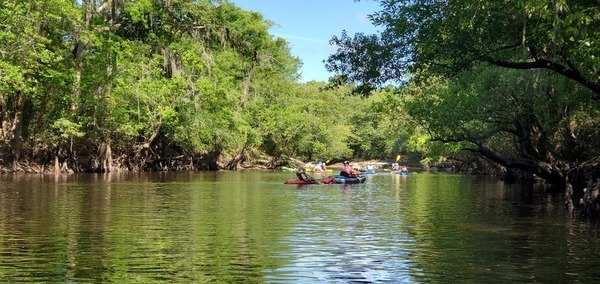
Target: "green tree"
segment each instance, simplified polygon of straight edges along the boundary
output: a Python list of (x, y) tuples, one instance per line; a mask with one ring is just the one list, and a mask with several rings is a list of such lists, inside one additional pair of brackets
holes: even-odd
[(456, 150), (461, 149), (474, 153), (504, 168), (504, 172), (509, 176), (514, 176), (516, 170), (534, 174), (561, 188), (570, 188), (570, 171), (575, 167), (581, 166), (578, 161), (595, 161), (600, 144), (596, 143), (598, 136), (597, 103), (590, 103), (590, 92), (584, 87), (566, 78), (547, 72), (523, 72), (514, 70), (493, 68), (484, 66), (460, 73), (451, 80), (441, 81), (433, 78), (423, 83), (422, 92), (416, 93), (407, 106), (410, 115), (428, 130), (432, 136), (432, 140), (445, 143)]
[(28, 142), (27, 138), (30, 133), (48, 126), (49, 119), (39, 114), (44, 113), (51, 117), (55, 117), (65, 110), (56, 107), (57, 100), (63, 100), (70, 83), (69, 71), (64, 62), (68, 47), (64, 42), (75, 19), (73, 13), (76, 9), (72, 1), (54, 1), (6, 1), (0, 4), (0, 53), (0, 113), (3, 129), (1, 133), (3, 154), (10, 153), (7, 158), (16, 162), (20, 160), (24, 145)]

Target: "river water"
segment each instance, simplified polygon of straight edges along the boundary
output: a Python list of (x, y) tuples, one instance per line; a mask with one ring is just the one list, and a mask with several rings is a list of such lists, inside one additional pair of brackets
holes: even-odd
[(494, 179), (445, 174), (413, 173), (407, 177), (382, 173), (369, 176), (364, 185), (284, 185), (283, 180), (295, 178), (293, 174), (268, 171), (223, 171), (191, 173), (137, 173), (87, 174), (63, 176), (0, 175), (0, 282), (87, 283), (392, 283), (491, 283), (528, 282), (551, 283), (597, 283), (600, 279), (600, 250), (598, 222), (574, 219), (565, 213), (561, 196), (553, 196), (540, 189), (506, 185)]

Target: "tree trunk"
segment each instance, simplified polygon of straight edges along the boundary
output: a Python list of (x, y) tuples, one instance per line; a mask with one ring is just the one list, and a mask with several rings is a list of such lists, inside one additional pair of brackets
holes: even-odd
[(99, 172), (111, 172), (112, 170), (112, 153), (111, 148), (109, 143), (103, 143), (99, 146), (98, 151), (98, 155), (100, 160), (99, 167)]
[(252, 66), (249, 71), (248, 75), (246, 76), (243, 89), (242, 96), (240, 103), (240, 107), (244, 107), (249, 91), (249, 90), (254, 73), (254, 64), (252, 64)]
[(15, 105), (15, 111), (14, 116), (12, 120), (12, 125), (9, 136), (11, 141), (11, 145), (13, 162), (13, 168), (19, 162), (22, 149), (23, 145), (22, 135), (23, 129), (23, 122), (25, 103), (25, 98), (22, 92), (18, 91), (16, 96)]
[(57, 155), (55, 156), (54, 163), (54, 170), (55, 174), (59, 174), (61, 172), (60, 168), (60, 164), (58, 156), (58, 152), (57, 150)]
[(571, 215), (574, 209), (573, 196), (573, 187), (570, 182), (569, 182), (565, 188), (565, 207), (568, 211)]
[(226, 169), (231, 170), (237, 170), (240, 163), (243, 159), (245, 155), (247, 148), (247, 146), (244, 146), (227, 164), (225, 167)]
[(84, 11), (83, 18), (83, 25), (78, 32), (80, 34), (76, 36), (75, 46), (72, 51), (74, 66), (75, 76), (72, 89), (73, 100), (73, 104), (71, 106), (71, 110), (77, 110), (78, 106), (77, 104), (81, 95), (81, 79), (83, 66), (82, 68), (81, 63), (81, 56), (86, 48), (87, 44), (80, 40), (80, 35), (85, 31), (89, 30), (92, 16), (94, 11), (92, 3), (88, 0), (82, 0), (82, 6)]

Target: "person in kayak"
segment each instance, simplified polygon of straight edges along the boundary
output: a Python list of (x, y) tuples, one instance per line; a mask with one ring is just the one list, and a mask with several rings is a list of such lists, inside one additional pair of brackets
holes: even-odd
[(300, 167), (296, 173), (298, 179), (305, 181), (314, 181), (314, 178), (311, 177), (306, 174), (305, 168), (301, 167)]
[(318, 172), (323, 171), (322, 164), (321, 160), (320, 162), (319, 160), (316, 165), (313, 169), (314, 172)]
[(340, 175), (346, 177), (355, 177), (357, 176), (353, 173), (352, 168), (350, 165), (349, 161), (344, 161), (343, 164), (342, 171), (341, 169)]
[(406, 165), (403, 165), (400, 170), (401, 173), (408, 173), (408, 169)]

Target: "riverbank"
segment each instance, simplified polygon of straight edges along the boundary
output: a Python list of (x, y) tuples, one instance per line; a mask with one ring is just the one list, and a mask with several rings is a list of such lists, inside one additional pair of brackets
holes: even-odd
[[(88, 172), (140, 172), (163, 171), (195, 171), (218, 170), (229, 170), (223, 165), (213, 167), (209, 169), (197, 165), (193, 166), (185, 163), (178, 163), (177, 167), (170, 167), (164, 166), (141, 168), (132, 168), (128, 167), (123, 163), (112, 159), (112, 163), (107, 171), (100, 171), (88, 170), (72, 165), (70, 166), (66, 163), (57, 163), (42, 164), (25, 161), (9, 165), (5, 164), (0, 164), (0, 174), (68, 174)], [(454, 166), (446, 167), (425, 167), (420, 164), (416, 158), (407, 157), (398, 161), (400, 165), (406, 164), (410, 171), (421, 171), (425, 170), (432, 171), (442, 171), (449, 172), (453, 171)], [(363, 160), (350, 160), (351, 165), (359, 165), (362, 169), (372, 164), (379, 171), (387, 170), (391, 169), (392, 164), (397, 161), (391, 160), (381, 160), (377, 159)], [(256, 169), (271, 170), (281, 168), (281, 165), (272, 165), (268, 158), (242, 162), (239, 166), (240, 169)], [(295, 158), (290, 158), (281, 164), (295, 165), (295, 168), (302, 167), (312, 167), (316, 162), (304, 162)], [(343, 160), (325, 165), (331, 169), (341, 169), (343, 166)], [(184, 159), (176, 159), (179, 161)]]

